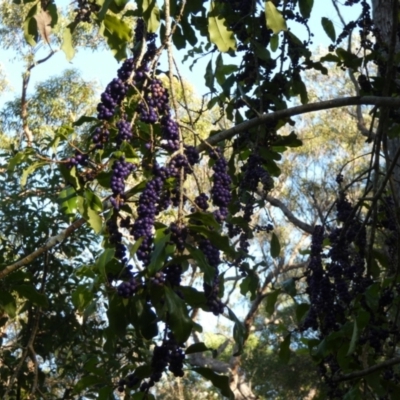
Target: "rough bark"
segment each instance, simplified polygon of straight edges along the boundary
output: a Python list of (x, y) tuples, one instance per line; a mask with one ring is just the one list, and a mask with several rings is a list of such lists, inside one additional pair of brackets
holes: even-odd
[[(394, 65), (390, 65), (392, 61), (391, 56), (400, 51), (400, 44), (397, 36), (393, 30), (397, 30), (397, 17), (394, 18), (398, 10), (398, 0), (372, 0), (373, 20), (375, 25), (378, 30), (377, 41), (382, 51), (382, 55), (387, 62), (386, 68), (380, 70), (381, 75), (385, 74), (386, 86), (384, 90), (383, 96), (392, 95), (389, 93), (391, 82), (397, 81), (399, 77), (394, 75), (395, 70)], [(391, 183), (393, 193), (398, 205), (400, 204), (400, 160), (396, 160), (396, 165), (393, 171)], [(386, 140), (386, 149), (387, 161), (388, 167), (394, 160), (397, 152), (400, 146), (400, 137), (389, 139)], [(386, 130), (391, 127), (386, 124)], [(381, 121), (380, 124), (385, 124), (385, 121)]]

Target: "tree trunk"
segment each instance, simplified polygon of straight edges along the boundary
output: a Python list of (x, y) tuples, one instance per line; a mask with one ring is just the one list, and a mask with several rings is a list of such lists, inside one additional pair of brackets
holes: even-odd
[[(398, 28), (394, 24), (393, 16), (396, 9), (398, 0), (372, 0), (373, 19), (375, 26), (378, 30), (377, 38), (377, 42), (382, 52), (382, 56), (390, 63), (390, 49), (393, 41), (392, 34), (393, 30)], [(391, 179), (391, 186), (397, 206), (400, 206), (400, 157), (396, 161), (396, 165), (393, 171)], [(400, 137), (396, 137), (392, 139), (387, 139), (386, 147), (387, 153), (387, 166), (391, 165), (400, 146)], [(400, 45), (397, 34), (394, 37), (396, 41), (394, 51), (396, 53), (400, 51)], [(379, 122), (386, 125), (386, 130), (391, 127), (384, 120)], [(398, 74), (392, 75), (392, 79), (397, 82)], [(390, 89), (391, 84), (388, 79), (385, 86)], [(384, 69), (380, 71), (381, 75), (388, 73)], [(386, 96), (392, 93), (382, 93)]]

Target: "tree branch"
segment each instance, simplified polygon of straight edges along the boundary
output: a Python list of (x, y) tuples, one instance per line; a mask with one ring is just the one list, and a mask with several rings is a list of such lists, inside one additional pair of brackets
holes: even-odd
[(300, 220), (296, 217), (294, 215), (281, 201), (269, 195), (268, 194), (265, 198), (271, 205), (280, 209), (289, 221), (295, 225), (297, 227), (307, 233), (312, 234), (314, 229), (312, 226)]
[[(369, 96), (363, 97), (350, 97), (334, 99), (290, 108), (285, 110), (281, 110), (274, 113), (265, 114), (235, 126), (210, 137), (196, 148), (200, 151), (204, 151), (209, 145), (214, 145), (223, 140), (228, 139), (237, 134), (270, 121), (282, 119), (301, 114), (346, 106), (362, 104), (367, 105), (373, 105), (391, 107), (400, 107), (400, 98)], [(85, 219), (81, 218), (75, 222), (58, 235), (54, 236), (43, 246), (34, 252), (15, 263), (8, 266), (0, 272), (0, 279), (1, 279), (25, 265), (29, 263), (37, 257), (64, 240), (85, 223)], [(267, 195), (266, 198), (272, 205), (280, 208), (291, 222), (306, 232), (312, 234), (313, 230), (311, 226), (297, 219), (286, 207), (282, 202)], [(129, 197), (129, 190), (127, 194)]]
[(11, 273), (28, 264), (45, 252), (52, 248), (61, 243), (84, 224), (87, 221), (83, 218), (80, 218), (60, 233), (50, 238), (46, 243), (46, 244), (39, 248), (35, 251), (16, 262), (8, 266), (0, 271), (0, 279), (2, 279)]
[(196, 148), (200, 151), (204, 151), (208, 146), (216, 144), (224, 140), (232, 138), (236, 134), (242, 133), (250, 129), (269, 122), (289, 118), (297, 115), (347, 106), (362, 105), (368, 105), (383, 106), (393, 108), (400, 106), (400, 98), (372, 96), (356, 97), (350, 97), (338, 98), (320, 102), (307, 104), (286, 109), (262, 115), (237, 125), (227, 130), (218, 133), (210, 137)]
[(357, 371), (344, 375), (338, 377), (333, 379), (333, 382), (340, 382), (354, 379), (363, 377), (379, 370), (398, 364), (400, 364), (400, 357), (396, 357), (394, 358), (386, 361), (363, 370)]

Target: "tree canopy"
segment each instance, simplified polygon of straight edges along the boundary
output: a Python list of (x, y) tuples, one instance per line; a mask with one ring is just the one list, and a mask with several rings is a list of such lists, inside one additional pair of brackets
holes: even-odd
[[(176, 0), (78, 0), (67, 6), (54, 0), (0, 0), (0, 44), (24, 65), (20, 92), (13, 100), (0, 103), (0, 222), (0, 396), (5, 399), (238, 399), (398, 399), (400, 395), (400, 253), (400, 164), (399, 1), (331, 0), (337, 15), (311, 24), (310, 18), (322, 2), (310, 0)], [(102, 48), (119, 62), (114, 77), (103, 89), (94, 81), (87, 82), (68, 64), (78, 52)], [(33, 86), (30, 78), (61, 50), (65, 55), (65, 68)], [(199, 60), (206, 60), (205, 69), (198, 72), (208, 92), (198, 94), (193, 83), (188, 81), (178, 60), (184, 53), (183, 62), (195, 71)], [(315, 47), (320, 26), (330, 41), (329, 48)], [(0, 70), (0, 94), (8, 90), (7, 71)], [(357, 18), (347, 20), (349, 9)]]

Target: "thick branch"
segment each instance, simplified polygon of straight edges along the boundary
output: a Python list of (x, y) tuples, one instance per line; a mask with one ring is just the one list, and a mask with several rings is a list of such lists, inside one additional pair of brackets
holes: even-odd
[(370, 105), (383, 106), (391, 108), (400, 107), (400, 98), (369, 96), (360, 97), (356, 96), (354, 97), (350, 97), (338, 98), (294, 107), (272, 113), (265, 114), (237, 125), (227, 130), (218, 133), (208, 138), (207, 141), (198, 146), (198, 150), (202, 151), (206, 149), (208, 145), (215, 145), (224, 140), (232, 138), (233, 136), (268, 122), (280, 120), (307, 113), (348, 106), (361, 105)]
[(269, 203), (275, 207), (277, 207), (281, 210), (288, 220), (292, 223), (297, 227), (307, 233), (312, 234), (314, 229), (312, 226), (300, 220), (296, 217), (294, 215), (281, 201), (271, 196), (268, 195), (264, 197)]
[(56, 236), (51, 237), (47, 242), (47, 243), (30, 254), (0, 271), (0, 279), (2, 279), (11, 273), (28, 264), (45, 252), (54, 247), (62, 242), (83, 225), (87, 221), (83, 218), (80, 218)]
[[(261, 116), (237, 125), (230, 129), (221, 132), (208, 138), (207, 141), (198, 146), (198, 150), (202, 151), (206, 149), (208, 145), (214, 145), (223, 140), (230, 138), (236, 134), (244, 132), (249, 129), (270, 121), (282, 119), (301, 114), (352, 105), (373, 105), (391, 107), (400, 107), (400, 98), (366, 96), (364, 97), (353, 97), (341, 98), (298, 106), (268, 114), (261, 115)], [(85, 222), (83, 218), (76, 221), (65, 230), (58, 235), (50, 239), (45, 245), (34, 252), (15, 263), (6, 267), (4, 270), (0, 271), (0, 279), (4, 278), (8, 274), (29, 263), (37, 257), (64, 240)], [(267, 195), (267, 200), (274, 206), (279, 207), (290, 221), (306, 232), (312, 234), (312, 227), (305, 223), (299, 220), (287, 209), (285, 205), (278, 200)], [(130, 195), (128, 190), (127, 194)]]
[(396, 358), (391, 359), (363, 370), (357, 371), (344, 375), (338, 377), (333, 379), (334, 382), (340, 382), (354, 379), (363, 377), (370, 374), (382, 369), (393, 366), (394, 365), (400, 364), (400, 357), (396, 357)]

